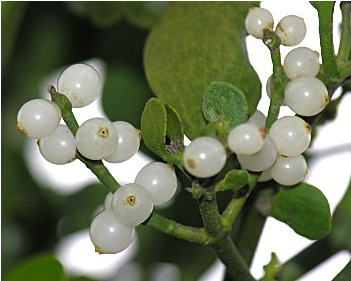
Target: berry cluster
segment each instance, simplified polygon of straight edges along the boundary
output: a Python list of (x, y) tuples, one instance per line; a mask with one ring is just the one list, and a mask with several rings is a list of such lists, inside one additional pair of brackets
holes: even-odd
[[(41, 155), (49, 162), (60, 165), (69, 163), (76, 159), (77, 151), (86, 158), (92, 160), (104, 160), (111, 163), (118, 163), (126, 161), (134, 155), (139, 149), (141, 137), (140, 131), (135, 128), (130, 124), (124, 121), (111, 122), (104, 118), (94, 118), (87, 120), (79, 126), (74, 137), (67, 125), (60, 125), (62, 115), (59, 107), (53, 102), (41, 99), (34, 99), (26, 103), (20, 108), (17, 118), (17, 130), (29, 137), (37, 139)], [(175, 193), (177, 186), (177, 179), (174, 169), (170, 165), (159, 162), (154, 162), (145, 166), (138, 174), (134, 183), (122, 186), (113, 194), (109, 194), (105, 200), (104, 211), (97, 215), (90, 226), (90, 236), (98, 253), (117, 253), (127, 248), (132, 241), (135, 233), (134, 227), (143, 222), (150, 216), (154, 205), (160, 205), (170, 200)], [(58, 80), (58, 92), (64, 94), (69, 100), (73, 107), (82, 107), (90, 104), (100, 95), (102, 85), (99, 73), (92, 67), (85, 64), (75, 64), (65, 69), (61, 74)]]
[[(231, 152), (235, 153), (242, 168), (255, 172), (262, 172), (259, 181), (265, 181), (273, 179), (280, 184), (288, 186), (296, 184), (304, 179), (308, 171), (306, 162), (302, 154), (308, 147), (311, 141), (311, 129), (308, 123), (296, 116), (288, 116), (280, 118), (274, 122), (268, 134), (265, 130), (266, 117), (258, 109), (246, 123), (237, 126), (228, 133), (227, 144)], [(301, 116), (313, 116), (322, 111), (329, 101), (328, 91), (323, 83), (315, 77), (319, 72), (320, 66), (318, 53), (306, 47), (298, 47), (289, 52), (284, 61), (284, 71), (290, 81), (285, 88), (283, 104), (288, 106), (296, 113)], [(206, 137), (201, 137), (194, 140), (184, 151), (184, 166), (189, 173), (199, 178), (204, 178), (213, 176), (220, 172), (226, 163), (226, 151), (224, 145), (214, 138)], [(283, 46), (295, 46), (303, 40), (306, 34), (306, 27), (303, 19), (297, 16), (289, 15), (280, 20), (274, 32), (279, 38)], [(251, 8), (247, 16), (245, 22), (246, 29), (249, 34), (259, 39), (264, 39), (265, 35), (273, 32), (274, 18), (268, 10), (261, 8)], [(266, 88), (268, 96), (271, 96), (271, 76), (268, 80)]]

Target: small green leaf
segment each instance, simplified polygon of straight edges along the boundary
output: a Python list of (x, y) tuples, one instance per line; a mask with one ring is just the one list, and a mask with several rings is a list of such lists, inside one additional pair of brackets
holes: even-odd
[(331, 229), (331, 216), (329, 204), (323, 193), (317, 188), (306, 183), (302, 183), (288, 188), (284, 188), (278, 192), (273, 201), (271, 209), (271, 215), (278, 220), (284, 222), (292, 228), (297, 233), (309, 239), (320, 239), (327, 235)]
[(127, 20), (132, 24), (140, 28), (146, 29), (150, 29), (157, 21), (162, 14), (168, 9), (172, 2), (164, 1), (135, 1), (131, 2), (127, 1), (128, 2), (124, 2), (125, 6), (125, 15)]
[(175, 110), (174, 108), (168, 105), (165, 105), (165, 106), (167, 113), (167, 134), (170, 139), (174, 141), (178, 141), (181, 144), (183, 144), (184, 133), (183, 126), (181, 119), (179, 115)]
[(66, 281), (67, 279), (65, 275), (63, 267), (59, 261), (54, 257), (48, 254), (42, 254), (30, 258), (18, 265), (11, 271), (5, 280), (8, 281), (21, 281), (25, 280), (46, 281), (48, 280), (53, 281)]
[[(182, 167), (182, 138), (179, 139), (182, 128), (178, 114), (172, 109), (156, 98), (151, 98), (146, 104), (142, 115), (141, 122), (142, 138), (147, 147), (153, 152), (167, 162), (177, 165), (178, 167)], [(170, 139), (170, 143), (168, 146), (166, 142), (167, 131), (171, 132), (168, 136)], [(171, 139), (171, 137), (177, 136), (177, 139)]]
[(97, 27), (104, 28), (109, 27), (116, 23), (123, 15), (123, 2), (118, 2), (111, 1), (113, 2), (103, 1), (74, 1), (68, 2), (66, 4), (69, 10), (79, 16), (87, 18)]
[(254, 112), (261, 96), (261, 85), (258, 77), (248, 60), (245, 48), (245, 39), (246, 33), (244, 25), (245, 16), (249, 8), (258, 3), (246, 2), (199, 2), (178, 2), (172, 5), (153, 28), (149, 36), (145, 47), (144, 60), (146, 75), (153, 92), (164, 102), (174, 107), (182, 117), (185, 133), (191, 139), (201, 135), (201, 129), (206, 124), (201, 108), (202, 97), (205, 90), (211, 82), (222, 81), (238, 85), (246, 97), (250, 115)]
[(215, 192), (229, 190), (238, 190), (244, 187), (249, 182), (250, 176), (248, 172), (243, 170), (230, 170), (226, 175), (224, 179), (217, 183), (214, 189)]
[(245, 122), (248, 117), (248, 108), (245, 96), (241, 91), (233, 85), (229, 83), (225, 82), (212, 82), (206, 90), (203, 96), (202, 109), (205, 119), (210, 122), (214, 122), (221, 118), (225, 121), (227, 132), (231, 129), (240, 124)]

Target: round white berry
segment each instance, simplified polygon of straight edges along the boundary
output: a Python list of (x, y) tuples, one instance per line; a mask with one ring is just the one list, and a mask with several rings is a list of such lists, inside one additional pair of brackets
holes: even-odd
[(285, 93), (284, 100), (287, 105), (292, 110), (296, 113), (303, 116), (312, 116), (317, 114), (323, 110), (325, 106), (329, 103), (329, 98), (327, 89), (323, 83), (318, 79), (314, 77), (306, 76), (302, 76), (304, 77), (299, 77), (293, 80), (288, 83), (285, 89)]
[(253, 115), (249, 118), (247, 122), (255, 125), (260, 129), (265, 129), (266, 117), (261, 111), (257, 110), (256, 110)]
[(138, 184), (128, 184), (119, 188), (114, 194), (112, 200), (112, 209), (114, 214), (118, 220), (127, 225), (138, 225), (145, 221), (151, 214), (153, 209), (152, 197), (148, 191), (142, 186)]
[(34, 99), (27, 102), (22, 106), (18, 112), (17, 119), (17, 130), (24, 134), (28, 137), (35, 138), (39, 139), (47, 136), (53, 132), (59, 125), (61, 117), (61, 112), (59, 107), (54, 103), (50, 101), (41, 99)]
[(121, 252), (125, 250), (130, 245), (133, 240), (135, 233), (135, 228), (131, 226), (125, 225), (118, 221), (114, 215), (111, 210), (104, 210), (95, 217), (91, 224), (89, 234), (91, 240), (95, 247), (95, 251), (101, 254), (113, 254)]
[(303, 18), (293, 15), (289, 15), (280, 20), (280, 21), (277, 26), (275, 31), (276, 33), (279, 37), (281, 41), (281, 44), (287, 46), (295, 46), (299, 44), (304, 38), (306, 34), (306, 26), (304, 21)]
[(104, 209), (112, 209), (112, 202), (113, 194), (114, 193), (110, 192), (106, 195), (104, 202)]
[(275, 161), (277, 156), (277, 152), (274, 144), (269, 135), (266, 135), (262, 149), (257, 153), (252, 155), (245, 155), (237, 154), (237, 158), (242, 168), (252, 171), (258, 172), (261, 171), (265, 170), (269, 168), (273, 165)]
[(226, 162), (227, 157), (225, 149), (223, 145), (216, 139), (209, 137), (200, 137), (195, 139), (185, 148), (183, 158), (184, 165), (187, 171), (194, 176), (200, 178), (204, 178), (211, 177), (215, 175), (221, 171), (224, 166)]
[(228, 146), (234, 153), (238, 154), (249, 155), (257, 153), (263, 146), (264, 138), (265, 134), (255, 125), (250, 123), (245, 123), (237, 126), (231, 130), (228, 136)]
[(112, 154), (117, 144), (117, 131), (113, 124), (109, 121), (103, 118), (93, 118), (84, 122), (78, 129), (75, 136), (76, 142), (76, 146), (79, 152), (85, 157), (92, 160), (100, 160), (109, 156)]
[(289, 79), (294, 79), (298, 77), (305, 76), (316, 76), (320, 69), (319, 57), (319, 53), (310, 49), (306, 47), (299, 47), (290, 51), (287, 55), (284, 60), (284, 71), (286, 75), (287, 75)]
[(267, 10), (262, 8), (256, 7), (252, 7), (254, 8), (250, 8), (245, 20), (245, 27), (248, 33), (258, 39), (262, 39), (264, 35), (265, 32), (270, 31), (274, 28), (273, 27), (274, 22), (272, 14)]
[(104, 159), (108, 162), (113, 163), (118, 163), (123, 162), (129, 159), (138, 151), (140, 144), (140, 130), (135, 129), (130, 123), (123, 121), (117, 121), (113, 123), (117, 131), (117, 145), (112, 154)]
[(302, 155), (287, 157), (279, 155), (276, 162), (270, 170), (272, 176), (274, 180), (278, 183), (282, 185), (286, 185), (287, 186), (296, 184), (300, 182), (304, 179), (308, 172), (306, 161)]
[(101, 80), (99, 74), (92, 66), (86, 64), (78, 63), (70, 66), (63, 71), (59, 77), (57, 86), (58, 92), (63, 94), (67, 96), (71, 103), (74, 108), (83, 107), (93, 102), (100, 94), (102, 85)]
[(264, 182), (268, 181), (272, 179), (272, 175), (271, 174), (270, 169), (265, 170), (263, 171), (258, 179), (258, 182)]
[(269, 133), (270, 136), (274, 142), (277, 149), (277, 153), (285, 156), (296, 156), (302, 153), (307, 149), (310, 144), (311, 140), (311, 128), (307, 122), (300, 118), (296, 116), (285, 116), (275, 121), (272, 126)]
[(39, 148), (41, 154), (48, 162), (59, 165), (69, 163), (76, 159), (75, 158), (76, 152), (75, 139), (73, 135), (66, 125), (59, 125), (59, 127), (55, 130), (48, 136), (39, 140), (38, 142)]
[(143, 186), (150, 194), (154, 205), (160, 205), (168, 201), (172, 198), (176, 191), (177, 187), (177, 178), (175, 173), (174, 168), (167, 164), (159, 162), (152, 162), (143, 167), (136, 176), (135, 183)]

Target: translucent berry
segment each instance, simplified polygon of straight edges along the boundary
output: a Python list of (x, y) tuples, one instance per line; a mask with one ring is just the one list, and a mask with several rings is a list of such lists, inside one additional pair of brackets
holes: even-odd
[(154, 205), (160, 205), (168, 201), (172, 198), (176, 191), (177, 187), (177, 178), (174, 169), (169, 165), (164, 163), (158, 162), (152, 162), (143, 167), (137, 175), (135, 181), (135, 183), (143, 186), (150, 194)]
[(138, 225), (145, 221), (151, 214), (153, 209), (152, 197), (148, 191), (142, 186), (138, 184), (128, 184), (119, 188), (114, 194), (112, 200), (112, 209), (114, 214), (118, 220), (127, 225)]
[(302, 119), (296, 116), (287, 116), (279, 119), (274, 122), (270, 130), (269, 134), (274, 142), (277, 149), (278, 154), (286, 156), (296, 156), (302, 153), (307, 149), (310, 144), (311, 140), (311, 126)]
[(39, 140), (38, 142), (39, 148), (41, 154), (48, 162), (59, 165), (69, 163), (75, 160), (76, 150), (75, 139), (73, 135), (66, 125), (59, 125), (59, 127), (55, 130), (48, 136)]
[(106, 195), (104, 202), (104, 209), (112, 209), (112, 202), (113, 194), (114, 193), (110, 192)]
[(117, 121), (113, 123), (117, 131), (117, 145), (112, 154), (103, 160), (112, 163), (118, 163), (123, 162), (129, 159), (138, 151), (140, 144), (140, 130), (135, 129), (130, 123), (122, 121)]
[(268, 134), (264, 140), (264, 144), (261, 150), (255, 154), (251, 155), (245, 155), (237, 154), (237, 158), (242, 168), (252, 171), (256, 171), (257, 172), (265, 170), (269, 168), (273, 165), (275, 161), (277, 156), (277, 152), (274, 144)]
[(272, 176), (275, 181), (282, 185), (286, 185), (287, 186), (296, 184), (300, 182), (304, 179), (308, 172), (306, 161), (302, 155), (295, 156), (289, 157), (281, 156), (279, 155), (276, 162), (270, 170)]
[(92, 66), (86, 64), (78, 63), (70, 66), (63, 71), (59, 77), (57, 86), (58, 92), (63, 94), (67, 96), (71, 103), (73, 107), (83, 107), (93, 102), (100, 94), (102, 85), (101, 80), (99, 74)]
[(306, 34), (306, 26), (304, 21), (303, 18), (293, 15), (289, 15), (280, 20), (280, 21), (277, 26), (275, 31), (276, 33), (279, 37), (281, 41), (281, 44), (287, 46), (295, 46), (299, 44), (304, 38)]
[(39, 139), (47, 136), (51, 134), (59, 125), (61, 117), (61, 112), (58, 106), (54, 103), (50, 101), (41, 99), (35, 99), (27, 102), (21, 107), (18, 113), (17, 118), (17, 129), (19, 132), (24, 134), (28, 137)]
[(118, 221), (110, 209), (103, 211), (96, 216), (92, 222), (90, 228), (89, 235), (90, 233), (90, 238), (95, 247), (95, 251), (101, 254), (113, 254), (121, 252), (125, 250), (130, 245), (133, 240), (135, 233), (134, 227), (125, 225)]
[(224, 166), (226, 162), (227, 157), (225, 149), (223, 145), (216, 139), (209, 137), (200, 137), (195, 139), (185, 148), (183, 158), (184, 165), (187, 171), (194, 176), (200, 178), (204, 178), (211, 177), (215, 175), (221, 171)]
[(266, 117), (261, 111), (257, 110), (256, 110), (253, 115), (249, 118), (247, 122), (255, 125), (260, 129), (265, 129)]
[(294, 79), (298, 77), (305, 76), (316, 76), (320, 69), (319, 57), (319, 53), (310, 49), (306, 47), (298, 47), (289, 52), (285, 58), (284, 63), (284, 71), (289, 78), (290, 79)]
[(287, 105), (292, 110), (296, 113), (303, 116), (312, 116), (317, 114), (323, 110), (325, 106), (329, 103), (329, 98), (327, 89), (323, 83), (318, 79), (314, 77), (306, 76), (302, 76), (304, 77), (299, 77), (293, 80), (288, 83), (285, 89), (285, 93), (284, 100)]
[(258, 182), (264, 182), (268, 181), (272, 179), (272, 175), (271, 174), (270, 169), (265, 170), (263, 171), (258, 179)]
[(245, 20), (245, 27), (248, 33), (258, 39), (262, 39), (264, 35), (265, 32), (270, 31), (274, 28), (273, 27), (274, 22), (272, 14), (267, 10), (262, 8), (256, 7), (252, 7), (254, 8), (250, 8)]
[(245, 123), (237, 126), (231, 130), (228, 136), (228, 146), (234, 153), (238, 154), (249, 155), (257, 153), (263, 146), (264, 138), (265, 134), (255, 125), (250, 123)]
[(109, 156), (112, 154), (117, 144), (117, 131), (113, 124), (109, 121), (103, 118), (93, 118), (84, 122), (78, 129), (75, 137), (76, 141), (76, 145), (79, 152), (85, 157), (92, 160), (100, 160)]

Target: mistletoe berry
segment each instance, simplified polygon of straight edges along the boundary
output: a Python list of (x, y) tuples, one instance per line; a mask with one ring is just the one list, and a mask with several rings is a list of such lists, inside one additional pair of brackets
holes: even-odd
[(264, 35), (264, 33), (272, 30), (274, 22), (272, 14), (267, 10), (262, 8), (254, 7), (255, 8), (250, 8), (245, 20), (245, 27), (248, 33), (258, 39), (262, 39)]
[(289, 15), (280, 20), (280, 21), (277, 26), (275, 31), (277, 35), (278, 35), (281, 41), (281, 44), (287, 46), (295, 46), (299, 44), (304, 38), (306, 34), (306, 27), (305, 23), (303, 19), (297, 16), (293, 15)]

